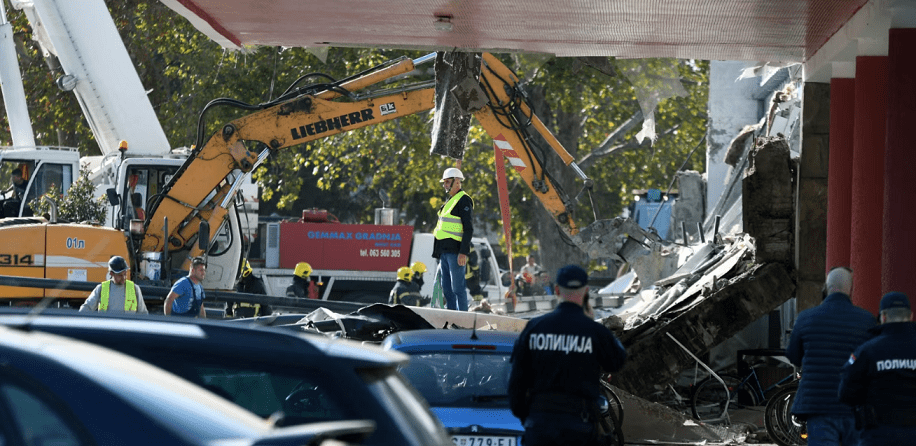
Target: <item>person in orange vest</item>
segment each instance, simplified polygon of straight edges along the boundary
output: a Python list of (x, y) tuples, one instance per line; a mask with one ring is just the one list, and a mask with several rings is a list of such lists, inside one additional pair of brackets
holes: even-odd
[(310, 277), (312, 270), (311, 266), (305, 262), (301, 262), (296, 265), (294, 272), (293, 283), (286, 290), (286, 295), (290, 297), (307, 297), (310, 299), (318, 299), (318, 287)]
[(104, 312), (126, 313), (130, 312), (148, 314), (140, 288), (134, 282), (127, 279), (129, 268), (124, 258), (120, 256), (113, 256), (108, 263), (110, 280), (103, 282), (96, 286), (87, 299), (80, 307), (79, 312), (97, 311)]

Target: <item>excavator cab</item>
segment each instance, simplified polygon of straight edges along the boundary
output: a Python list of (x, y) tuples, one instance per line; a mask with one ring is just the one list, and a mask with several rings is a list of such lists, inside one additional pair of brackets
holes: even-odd
[(13, 148), (0, 151), (0, 209), (3, 218), (28, 217), (34, 215), (29, 203), (47, 193), (54, 187), (63, 194), (77, 178), (79, 171), (79, 154), (78, 149), (42, 147), (34, 148)]

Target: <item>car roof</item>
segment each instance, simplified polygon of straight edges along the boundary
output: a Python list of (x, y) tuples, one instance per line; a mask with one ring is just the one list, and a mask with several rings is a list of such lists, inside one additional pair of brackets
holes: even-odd
[(272, 359), (283, 354), (285, 360), (294, 361), (317, 357), (330, 357), (350, 364), (354, 367), (396, 367), (410, 359), (402, 353), (383, 350), (373, 345), (367, 345), (344, 339), (335, 339), (328, 336), (255, 325), (232, 324), (217, 320), (194, 319), (160, 315), (139, 315), (96, 313), (81, 313), (70, 310), (50, 309), (36, 315), (30, 314), (27, 309), (9, 308), (0, 308), (0, 325), (11, 326), (26, 326), (30, 329), (50, 332), (62, 335), (117, 333), (118, 338), (158, 343), (170, 339), (176, 341), (169, 344), (173, 348), (187, 344), (190, 350), (192, 342), (179, 342), (183, 340), (194, 340), (220, 348), (231, 348), (232, 352), (242, 348), (249, 359)]
[(223, 420), (240, 429), (263, 434), (267, 429), (262, 419), (242, 408), (196, 385), (155, 366), (121, 353), (97, 345), (47, 333), (34, 332), (4, 327), (0, 327), (0, 349), (7, 351), (18, 351), (28, 355), (30, 364), (40, 357), (72, 370), (88, 380), (135, 404), (137, 408), (146, 407), (151, 410), (166, 403), (170, 407), (199, 415), (211, 414), (213, 421)]
[[(483, 345), (492, 346), (494, 351), (501, 352), (511, 352), (519, 333), (487, 330), (453, 329), (425, 329), (396, 332), (385, 338), (382, 344), (383, 348), (414, 353), (425, 351), (441, 351), (445, 349), (453, 350), (460, 346), (470, 350)], [(474, 335), (478, 339), (471, 339)]]

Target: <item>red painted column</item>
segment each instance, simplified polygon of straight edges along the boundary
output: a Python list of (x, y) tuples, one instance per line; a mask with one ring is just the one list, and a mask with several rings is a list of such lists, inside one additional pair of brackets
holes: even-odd
[(886, 138), (888, 56), (858, 56), (856, 62), (854, 129), (853, 140), (854, 146), (852, 176), (851, 247), (850, 265), (854, 272), (853, 303), (877, 314), (881, 296), (882, 253), (883, 233), (884, 162)]
[(916, 298), (916, 186), (913, 169), (916, 164), (916, 146), (914, 142), (913, 131), (916, 124), (916, 55), (916, 28), (889, 29), (888, 71), (888, 89), (884, 192), (882, 282), (882, 293), (897, 291), (906, 293), (911, 299)]
[(825, 267), (827, 271), (840, 266), (850, 266), (851, 219), (853, 155), (853, 137), (855, 102), (855, 78), (832, 78), (830, 86), (830, 121), (828, 187), (827, 230), (826, 257)]

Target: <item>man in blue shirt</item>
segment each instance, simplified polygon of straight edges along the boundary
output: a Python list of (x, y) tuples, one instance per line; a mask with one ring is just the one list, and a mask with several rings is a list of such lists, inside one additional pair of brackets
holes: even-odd
[(171, 289), (164, 303), (164, 314), (191, 317), (197, 317), (206, 318), (205, 311), (203, 304), (204, 296), (204, 290), (201, 284), (206, 275), (206, 261), (201, 257), (195, 257), (192, 261), (191, 269), (188, 276), (184, 277), (176, 282)]
[(908, 297), (904, 293), (892, 292), (884, 295), (880, 304), (880, 325), (870, 331), (877, 335), (856, 349), (842, 369), (839, 393), (840, 401), (856, 406), (857, 425), (860, 429), (860, 445), (897, 445), (908, 444), (916, 438), (916, 326), (912, 322), (912, 311)]

